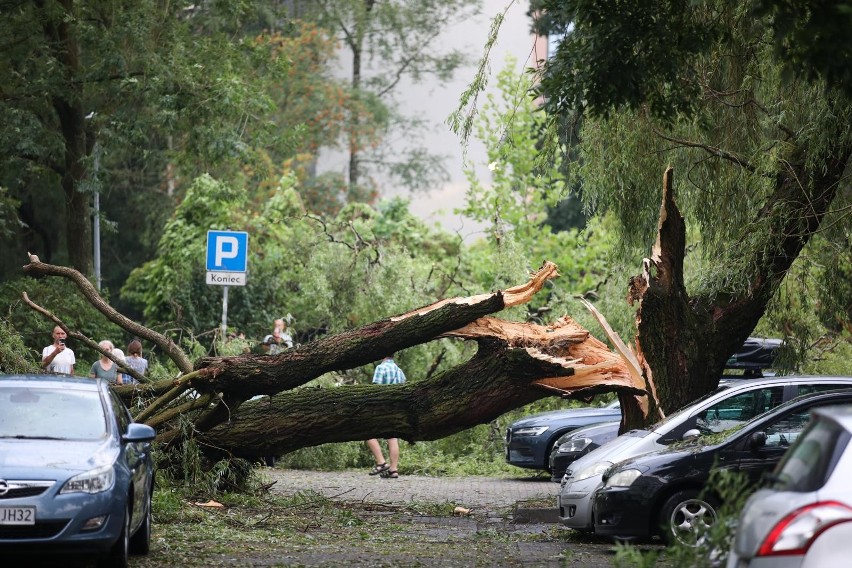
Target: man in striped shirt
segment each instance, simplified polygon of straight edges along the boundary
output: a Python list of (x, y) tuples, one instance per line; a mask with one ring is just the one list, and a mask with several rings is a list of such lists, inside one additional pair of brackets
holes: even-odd
[[(397, 438), (387, 438), (390, 465), (385, 461), (382, 449), (377, 439), (371, 439), (366, 442), (374, 457), (376, 464), (369, 474), (394, 479), (399, 477), (397, 469), (399, 457), (399, 447)], [(392, 354), (385, 357), (381, 363), (375, 369), (372, 381), (375, 384), (389, 385), (405, 383), (406, 379), (405, 375), (401, 368), (395, 363)]]

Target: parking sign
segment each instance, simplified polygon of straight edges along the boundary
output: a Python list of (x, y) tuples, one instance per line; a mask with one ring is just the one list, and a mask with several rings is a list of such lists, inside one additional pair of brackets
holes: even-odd
[(207, 234), (207, 284), (220, 285), (245, 285), (248, 253), (248, 233), (235, 231), (216, 231), (210, 230)]

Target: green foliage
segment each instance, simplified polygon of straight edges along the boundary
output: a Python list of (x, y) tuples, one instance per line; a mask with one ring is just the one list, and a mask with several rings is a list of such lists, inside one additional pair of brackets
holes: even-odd
[[(54, 323), (31, 309), (20, 298), (26, 292), (30, 300), (58, 316), (69, 328), (77, 331), (96, 342), (106, 338), (122, 348), (127, 344), (125, 333), (119, 327), (106, 320), (102, 314), (86, 301), (73, 284), (64, 279), (23, 277), (0, 284), (0, 305), (8, 306), (6, 314), (0, 321), (4, 321), (3, 330), (9, 335), (3, 343), (8, 349), (11, 367), (23, 370), (30, 369), (32, 364), (40, 368), (42, 348), (53, 342), (52, 333)], [(90, 366), (101, 356), (98, 352), (72, 339), (67, 343), (74, 351), (76, 360), (75, 371), (78, 376), (88, 376)], [(106, 299), (110, 295), (105, 291)], [(26, 363), (20, 358), (26, 358)]]
[(351, 86), (348, 99), (342, 109), (348, 116), (344, 142), (350, 157), (348, 202), (362, 201), (372, 203), (377, 193), (371, 176), (378, 172), (386, 173), (395, 181), (411, 189), (429, 188), (447, 176), (442, 159), (416, 143), (417, 137), (409, 135), (423, 127), (418, 119), (404, 116), (394, 100), (394, 92), (402, 80), (420, 83), (432, 80), (443, 81), (449, 80), (464, 61), (464, 51), (449, 48), (440, 42), (448, 21), (462, 21), (478, 13), (480, 1), (460, 2), (453, 0), (419, 0), (380, 2), (365, 2), (361, 0), (323, 0), (306, 7), (304, 17), (317, 23), (339, 39), (345, 58), (351, 65), (348, 74)]
[(819, 2), (806, 1), (752, 0), (752, 9), (758, 17), (771, 16), (775, 53), (784, 66), (792, 81), (801, 76), (810, 81), (825, 80), (825, 84), (839, 87), (852, 97), (852, 73), (849, 63), (852, 58), (852, 45), (848, 32), (852, 23), (852, 9), (846, 0), (831, 0)]
[(543, 232), (541, 228), (546, 218), (547, 208), (555, 206), (566, 194), (564, 179), (556, 166), (542, 167), (537, 150), (537, 143), (547, 117), (544, 113), (537, 112), (535, 103), (528, 95), (530, 82), (517, 79), (516, 60), (508, 58), (506, 65), (497, 77), (498, 91), (487, 96), (475, 128), (477, 137), (485, 143), (491, 180), (487, 185), (481, 182), (471, 167), (466, 172), (469, 184), (465, 209), (460, 211), (474, 220), (506, 225), (506, 231), (512, 231), (519, 240), (526, 243)]
[[(116, 2), (68, 3), (51, 0), (41, 5), (24, 4), (4, 13), (0, 33), (3, 38), (0, 73), (6, 79), (0, 108), (6, 118), (0, 127), (0, 181), (22, 205), (21, 213), (29, 228), (25, 243), (45, 261), (63, 262), (66, 247), (90, 260), (77, 268), (91, 268), (91, 231), (73, 232), (86, 224), (79, 220), (94, 188), (113, 196), (104, 203), (119, 208), (129, 192), (145, 193), (150, 206), (137, 214), (148, 220), (158, 219), (163, 201), (167, 210), (171, 199), (162, 197), (161, 185), (175, 180), (174, 170), (166, 170), (178, 163), (188, 177), (204, 171), (232, 171), (255, 159), (257, 147), (271, 148), (289, 145), (293, 132), (276, 128), (267, 118), (272, 108), (269, 91), (282, 81), (289, 63), (286, 57), (272, 57), (267, 47), (235, 32), (246, 12), (225, 9), (225, 3), (194, 5), (140, 1), (127, 6)], [(142, 240), (136, 238), (117, 242), (129, 247), (128, 254), (118, 246), (116, 255), (129, 258)], [(254, 2), (239, 3), (249, 11)], [(62, 207), (66, 201), (77, 209)]]
[[(295, 176), (285, 176), (262, 205), (245, 199), (245, 193), (205, 175), (196, 180), (162, 232), (158, 257), (133, 271), (122, 291), (122, 298), (136, 303), (150, 323), (190, 330), (195, 337), (218, 327), (221, 317), (221, 289), (204, 284), (204, 253), (208, 228), (242, 230), (249, 232), (249, 272), (246, 286), (229, 288), (228, 322), (234, 332), (245, 334), (245, 341), (218, 347), (222, 353), (255, 348), (276, 318), (292, 313), (295, 341), (306, 342), (318, 335), (349, 329), (433, 302), (435, 298), (466, 294), (479, 289), (457, 268), (460, 243), (449, 235), (429, 228), (409, 213), (406, 202), (398, 200), (380, 204), (378, 210), (363, 204), (348, 204), (333, 218), (320, 218), (303, 212)], [(456, 363), (468, 348), (459, 342), (439, 341), (408, 350), (399, 356), (402, 366), (414, 378), (419, 378), (441, 358), (440, 371)], [(360, 381), (368, 381), (372, 368), (350, 372)]]
[(554, 56), (548, 61), (538, 90), (548, 98), (546, 103), (556, 113), (586, 107), (592, 115), (607, 116), (615, 108), (625, 106), (634, 110), (646, 105), (655, 116), (669, 120), (693, 107), (698, 88), (697, 79), (689, 63), (690, 59), (707, 48), (708, 44), (722, 33), (720, 26), (701, 9), (685, 10), (682, 1), (641, 0), (633, 2), (590, 0), (544, 0), (531, 4), (531, 11), (543, 10), (547, 17), (536, 20), (539, 34), (565, 35)]
[(10, 374), (23, 373), (31, 373), (39, 370), (40, 355), (34, 358), (32, 350), (27, 348), (21, 337), (8, 321), (4, 318), (0, 317), (0, 373)]

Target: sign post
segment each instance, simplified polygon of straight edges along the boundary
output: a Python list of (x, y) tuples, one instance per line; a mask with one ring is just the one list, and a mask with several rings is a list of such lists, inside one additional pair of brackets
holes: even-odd
[(248, 233), (235, 231), (220, 231), (208, 230), (207, 235), (207, 245), (206, 266), (207, 270), (206, 281), (208, 285), (223, 285), (222, 339), (225, 340), (227, 328), (228, 285), (245, 286), (246, 280), (248, 249)]

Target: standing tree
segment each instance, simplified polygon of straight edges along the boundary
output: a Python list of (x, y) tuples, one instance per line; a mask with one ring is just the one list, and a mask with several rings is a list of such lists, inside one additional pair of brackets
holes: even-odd
[[(800, 2), (792, 12), (772, 1), (731, 4), (723, 1), (614, 3), (599, 0), (543, 1), (533, 5), (547, 16), (540, 19), (539, 32), (566, 34), (554, 57), (544, 64), (539, 89), (549, 113), (556, 118), (581, 117), (581, 153), (571, 174), (582, 179), (583, 199), (595, 213), (613, 212), (620, 221), (625, 253), (647, 249), (647, 238), (658, 223), (657, 239), (641, 273), (630, 281), (630, 300), (638, 307), (636, 346), (647, 378), (653, 382), (664, 410), (674, 409), (715, 387), (725, 362), (757, 325), (791, 268), (820, 231), (826, 239), (848, 238), (850, 188), (847, 176), (852, 145), (852, 110), (847, 67), (839, 73), (832, 61), (850, 54), (849, 35), (827, 34), (839, 42), (824, 58), (825, 65), (811, 68), (800, 63), (821, 53), (809, 43), (826, 39), (811, 30), (840, 22), (848, 29), (852, 15), (837, 2), (818, 6)], [(667, 171), (661, 209), (658, 176), (671, 163), (678, 177)], [(776, 50), (803, 55), (792, 69)], [(683, 276), (686, 262), (701, 268), (690, 282)], [(839, 85), (824, 78), (847, 80)]]
[[(194, 4), (187, 2), (74, 2), (70, 0), (41, 0), (3, 6), (0, 21), (0, 74), (3, 78), (0, 106), (4, 119), (0, 125), (0, 181), (19, 201), (27, 248), (42, 251), (46, 261), (66, 249), (68, 264), (91, 276), (93, 268), (92, 225), (92, 197), (94, 186), (110, 189), (113, 181), (121, 191), (148, 191), (151, 170), (162, 180), (169, 162), (183, 156), (191, 157), (182, 163), (213, 171), (224, 162), (245, 161), (251, 149), (273, 134), (270, 123), (261, 119), (269, 108), (268, 88), (287, 67), (286, 57), (272, 57), (266, 44), (235, 38), (217, 28), (222, 20), (240, 20), (245, 4), (227, 13), (224, 4)], [(124, 184), (127, 178), (138, 180), (136, 184)], [(275, 131), (276, 139), (288, 139)]]

